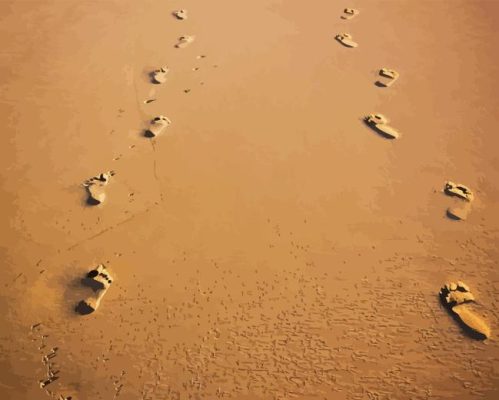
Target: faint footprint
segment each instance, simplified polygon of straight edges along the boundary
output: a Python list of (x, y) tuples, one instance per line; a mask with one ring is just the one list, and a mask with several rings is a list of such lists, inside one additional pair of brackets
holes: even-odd
[(187, 11), (188, 10), (182, 9), (178, 10), (177, 10), (172, 13), (176, 18), (180, 20), (184, 20), (188, 18)]
[(456, 283), (452, 282), (444, 285), (441, 289), (439, 293), (443, 305), (451, 312), (453, 316), (472, 337), (483, 340), (490, 337), (491, 331), (489, 325), (475, 312), (471, 308), (470, 303), (475, 303), (475, 298), (467, 285), (460, 281)]
[(185, 48), (195, 40), (195, 38), (194, 36), (184, 35), (186, 36), (181, 36), (178, 40), (177, 44), (174, 46), (177, 48)]

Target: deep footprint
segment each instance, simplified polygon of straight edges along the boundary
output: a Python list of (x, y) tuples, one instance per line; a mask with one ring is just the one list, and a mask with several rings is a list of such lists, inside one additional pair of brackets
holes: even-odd
[(164, 129), (168, 127), (171, 123), (171, 122), (167, 117), (161, 116), (159, 116), (150, 121), (150, 127), (145, 131), (144, 135), (151, 138), (155, 137), (161, 134)]
[(167, 81), (167, 75), (169, 72), (169, 68), (166, 66), (164, 66), (154, 71), (151, 74), (151, 79), (153, 83), (157, 84), (161, 84)]
[(109, 272), (103, 264), (100, 264), (94, 269), (88, 272), (86, 276), (82, 281), (82, 284), (92, 289), (93, 295), (79, 302), (75, 309), (76, 312), (82, 315), (89, 314), (97, 310), (103, 297), (106, 293), (113, 281), (113, 279)]
[(358, 46), (358, 45), (353, 39), (351, 35), (347, 33), (343, 33), (335, 36), (335, 39), (340, 43), (346, 47), (353, 48), (359, 47)]
[(395, 139), (399, 138), (400, 134), (397, 130), (388, 125), (388, 119), (384, 115), (380, 114), (370, 114), (364, 118), (365, 123), (372, 129), (381, 135), (387, 138), (391, 139)]
[(382, 68), (379, 72), (380, 77), (376, 83), (377, 86), (384, 87), (388, 87), (392, 86), (395, 81), (397, 81), (400, 75), (398, 72), (392, 69), (386, 68)]
[(460, 281), (456, 283), (452, 282), (444, 285), (440, 290), (439, 295), (442, 303), (470, 336), (482, 340), (490, 337), (491, 331), (489, 325), (470, 307), (475, 302), (475, 298), (466, 284)]
[(108, 184), (111, 178), (115, 175), (115, 171), (107, 171), (109, 172), (102, 173), (87, 180), (82, 184), (86, 189), (88, 196), (87, 200), (87, 204), (92, 205), (96, 205), (100, 204), (104, 202), (106, 198), (105, 188)]
[(358, 15), (359, 14), (359, 10), (354, 9), (350, 8), (345, 8), (344, 10), (344, 14), (340, 17), (343, 19), (351, 19)]

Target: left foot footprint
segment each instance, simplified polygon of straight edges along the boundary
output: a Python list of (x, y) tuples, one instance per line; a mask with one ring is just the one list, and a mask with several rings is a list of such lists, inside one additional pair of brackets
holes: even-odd
[(178, 43), (174, 46), (177, 48), (184, 48), (186, 47), (194, 41), (195, 37), (186, 35), (187, 36), (182, 36), (178, 39)]
[(358, 47), (358, 43), (354, 42), (351, 35), (347, 33), (342, 33), (344, 34), (339, 34), (335, 36), (335, 39), (340, 42), (340, 43), (346, 47), (354, 48)]
[(349, 8), (345, 8), (344, 11), (344, 15), (341, 16), (342, 19), (351, 19), (355, 17), (355, 16), (359, 14), (359, 11), (355, 9)]
[(187, 14), (187, 10), (183, 9), (179, 9), (181, 10), (174, 11), (173, 14), (176, 18), (180, 20), (184, 20), (187, 19), (188, 15)]
[(115, 176), (115, 171), (109, 171), (93, 177), (83, 183), (83, 186), (86, 188), (88, 195), (87, 203), (91, 205), (96, 205), (100, 204), (104, 202), (106, 198), (105, 187), (109, 182), (111, 177)]
[(364, 118), (365, 123), (378, 133), (385, 137), (392, 139), (397, 139), (400, 135), (398, 131), (388, 125), (388, 119), (384, 115), (380, 114), (370, 114)]

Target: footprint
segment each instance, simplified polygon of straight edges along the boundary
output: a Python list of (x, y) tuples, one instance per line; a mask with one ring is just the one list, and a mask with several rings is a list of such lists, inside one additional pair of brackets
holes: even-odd
[(83, 300), (76, 306), (75, 311), (82, 315), (89, 314), (97, 310), (103, 297), (114, 280), (106, 268), (103, 264), (99, 264), (96, 268), (88, 272), (86, 276), (82, 281), (83, 285), (93, 289), (93, 295)]
[(111, 178), (115, 175), (115, 171), (109, 171), (93, 177), (84, 182), (83, 185), (86, 189), (88, 195), (87, 202), (90, 205), (96, 205), (100, 204), (104, 202), (106, 198), (105, 188), (108, 184)]
[(365, 123), (374, 130), (381, 135), (387, 138), (394, 139), (399, 138), (400, 134), (397, 130), (388, 125), (388, 119), (384, 115), (380, 114), (370, 114), (364, 118)]
[(452, 219), (457, 220), (466, 220), (471, 211), (471, 203), (474, 199), (474, 195), (472, 191), (466, 186), (462, 184), (457, 184), (451, 181), (446, 181), (444, 188), (444, 193), (450, 196), (456, 197), (460, 199), (465, 201), (465, 203), (459, 206), (449, 207), (446, 212), (447, 216)]
[(169, 68), (166, 66), (164, 66), (159, 69), (156, 70), (151, 73), (151, 79), (153, 83), (157, 84), (161, 84), (165, 82), (167, 78), (167, 74), (169, 73)]
[(186, 35), (185, 36), (181, 36), (178, 40), (178, 43), (174, 46), (177, 48), (184, 48), (186, 47), (194, 41), (195, 37), (194, 36), (190, 36)]
[(180, 20), (184, 20), (188, 18), (187, 12), (188, 11), (184, 9), (180, 9), (173, 12), (173, 14), (176, 18)]
[(447, 181), (445, 184), (444, 191), (447, 195), (451, 196), (455, 196), (460, 198), (469, 202), (473, 201), (474, 197), (474, 195), (470, 188), (464, 185), (459, 183), (457, 184), (451, 181)]
[(167, 117), (161, 116), (159, 116), (150, 121), (150, 126), (146, 131), (144, 135), (147, 137), (155, 137), (159, 135), (163, 130), (171, 124), (171, 122)]
[(382, 68), (381, 70), (380, 68), (379, 75), (383, 78), (379, 78), (379, 79), (376, 83), (377, 86), (384, 87), (389, 87), (399, 78), (399, 74), (396, 70), (386, 68)]
[(344, 11), (344, 15), (341, 16), (342, 19), (351, 19), (358, 15), (359, 14), (359, 10), (354, 9), (350, 8), (345, 8)]
[(446, 283), (439, 292), (440, 298), (444, 306), (451, 312), (453, 316), (472, 337), (479, 339), (486, 339), (490, 337), (491, 331), (489, 325), (471, 308), (471, 304), (475, 303), (475, 298), (467, 285), (460, 281), (456, 283)]
[(352, 40), (352, 36), (351, 35), (347, 33), (342, 33), (344, 34), (339, 34), (335, 36), (335, 39), (345, 46), (347, 47), (354, 48), (358, 47), (358, 44)]

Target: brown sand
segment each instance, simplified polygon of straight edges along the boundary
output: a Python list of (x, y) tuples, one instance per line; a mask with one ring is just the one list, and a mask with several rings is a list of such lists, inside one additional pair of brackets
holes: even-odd
[[(238, 1), (69, 0), (17, 1), (0, 1), (2, 154), (0, 158), (3, 262), (0, 328), (0, 399), (21, 400), (65, 396), (80, 400), (195, 399), (498, 399), (499, 385), (498, 303), (499, 169), (497, 124), (499, 67), (499, 2), (452, 0), (442, 1), (316, 1), (312, 18), (304, 2), (268, 0)], [(440, 304), (437, 293), (443, 282), (462, 279), (473, 287), (493, 334), (484, 343), (467, 337)], [(97, 312), (83, 317), (74, 313), (74, 305), (84, 296), (79, 279), (92, 267), (103, 262), (113, 270), (116, 279)], [(448, 178), (467, 183), (475, 192), (474, 208), (467, 221), (453, 221), (445, 216), (451, 200), (440, 188)], [(98, 171), (117, 171), (103, 207), (87, 207), (80, 183)], [(384, 141), (361, 121), (371, 111), (389, 114), (404, 135), (400, 141)], [(380, 65), (394, 66), (402, 77), (388, 92), (373, 85)], [(143, 138), (148, 122), (156, 115), (168, 115), (174, 122), (158, 140)], [(348, 51), (334, 41), (334, 34), (348, 30), (362, 46)], [(151, 85), (149, 72), (165, 64), (171, 69), (165, 85)], [(361, 14), (350, 22), (338, 18), (345, 6), (359, 9)], [(182, 51), (173, 46), (181, 35), (194, 35), (197, 39)], [(170, 13), (181, 8), (189, 9), (189, 19), (179, 22)], [(39, 383), (56, 370), (58, 378), (41, 390)], [(44, 364), (41, 356), (55, 354)]]

